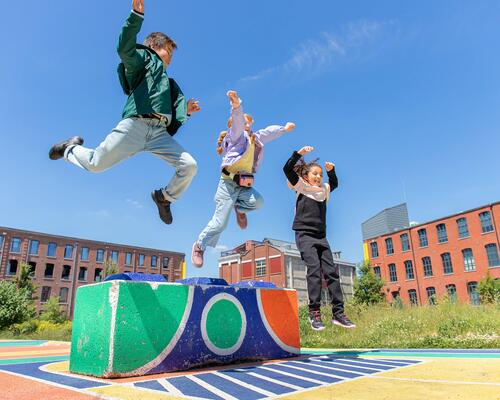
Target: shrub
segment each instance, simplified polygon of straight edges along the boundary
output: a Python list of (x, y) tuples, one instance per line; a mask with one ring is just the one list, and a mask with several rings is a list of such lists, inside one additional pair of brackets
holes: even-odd
[(48, 321), (52, 322), (56, 324), (66, 322), (66, 314), (63, 308), (59, 304), (59, 296), (51, 296), (48, 300), (44, 305), (40, 318), (43, 321)]
[(477, 289), (479, 295), (482, 303), (487, 303), (491, 304), (500, 301), (500, 279), (493, 279), (488, 271), (487, 276), (481, 280), (478, 284)]
[(379, 303), (383, 301), (384, 297), (382, 293), (383, 281), (377, 276), (373, 272), (370, 268), (370, 263), (363, 263), (359, 269), (359, 277), (356, 278), (354, 285), (354, 302), (360, 304), (365, 304), (370, 305)]
[(34, 315), (34, 305), (30, 298), (31, 294), (25, 289), (18, 289), (15, 283), (8, 281), (2, 281), (0, 284), (0, 329), (6, 328), (13, 324), (25, 321)]

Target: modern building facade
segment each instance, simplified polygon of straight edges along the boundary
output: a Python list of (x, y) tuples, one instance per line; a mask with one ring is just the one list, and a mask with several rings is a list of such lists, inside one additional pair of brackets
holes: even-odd
[(399, 230), (387, 232), (371, 237), (364, 238), (364, 248), (365, 258), (369, 260), (374, 273), (381, 277), (385, 283), (384, 292), (389, 302), (399, 296), (405, 304), (428, 304), (441, 297), (447, 295), (461, 302), (479, 303), (479, 297), (476, 290), (478, 282), (489, 273), (493, 278), (500, 279), (500, 263), (499, 254), (500, 244), (498, 230), (500, 226), (500, 202), (497, 202), (421, 224), (415, 224)]
[(120, 272), (157, 273), (164, 275), (170, 282), (182, 278), (182, 268), (185, 257), (183, 253), (75, 238), (48, 234), (4, 227), (0, 227), (0, 280), (13, 279), (19, 275), (21, 262), (31, 266), (33, 283), (37, 286), (37, 304), (39, 309), (51, 296), (58, 296), (60, 303), (66, 310), (68, 317), (72, 315), (76, 290), (83, 285), (99, 282), (104, 279), (106, 272), (106, 267), (116, 266)]
[[(297, 290), (299, 303), (308, 303), (306, 272), (306, 267), (301, 258), (300, 253), (294, 243), (266, 238), (262, 241), (248, 241), (231, 250), (222, 252), (219, 261), (219, 277), (224, 279), (229, 283), (253, 280), (258, 281), (271, 282), (280, 288), (292, 288)], [(339, 265), (342, 290), (346, 299), (352, 297), (356, 264), (340, 259), (340, 252), (333, 252), (334, 260)], [(323, 288), (322, 297), (325, 304), (329, 304), (329, 297), (325, 282), (323, 282)]]

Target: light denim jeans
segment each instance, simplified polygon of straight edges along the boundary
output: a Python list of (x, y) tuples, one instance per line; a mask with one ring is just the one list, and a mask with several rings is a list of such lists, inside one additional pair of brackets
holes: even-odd
[(91, 172), (101, 172), (141, 151), (149, 152), (161, 158), (176, 168), (176, 172), (166, 187), (162, 189), (165, 198), (171, 202), (176, 201), (189, 186), (197, 170), (197, 165), (194, 159), (166, 130), (165, 123), (155, 119), (144, 119), (133, 117), (121, 121), (96, 149), (89, 149), (79, 145), (68, 147), (65, 152), (65, 158), (71, 163)]
[(262, 207), (264, 201), (262, 196), (252, 187), (241, 187), (231, 180), (221, 178), (214, 198), (216, 205), (215, 213), (207, 225), (198, 238), (198, 243), (201, 249), (205, 250), (207, 246), (216, 247), (221, 234), (227, 226), (231, 214), (236, 206), (238, 212), (246, 213), (258, 209)]

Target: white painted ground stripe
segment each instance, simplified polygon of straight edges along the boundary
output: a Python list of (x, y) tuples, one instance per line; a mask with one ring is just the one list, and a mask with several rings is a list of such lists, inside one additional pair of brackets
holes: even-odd
[[(353, 359), (340, 359), (342, 361), (365, 364), (378, 365), (385, 367), (391, 367), (395, 368), (410, 365), (415, 365), (413, 364), (390, 364), (384, 361), (374, 360), (373, 362), (369, 360), (365, 359), (361, 360)], [(339, 359), (334, 359), (336, 361)]]
[(303, 390), (304, 388), (285, 382), (280, 381), (254, 372), (249, 372), (248, 375), (264, 380), (280, 385), (284, 387), (287, 387), (294, 390), (299, 391)]
[(185, 377), (191, 380), (195, 383), (201, 386), (207, 390), (226, 400), (238, 400), (238, 399), (227, 393), (221, 390), (202, 380), (193, 375), (186, 375)]
[(162, 386), (170, 393), (174, 395), (181, 396), (184, 394), (171, 383), (166, 379), (158, 379), (157, 382)]
[[(342, 366), (344, 365), (347, 367), (351, 366), (356, 368), (363, 369), (369, 369), (377, 371), (388, 371), (388, 370), (375, 367), (370, 367), (365, 364), (357, 365), (359, 364), (351, 363), (345, 363), (339, 362)], [(325, 363), (323, 364), (330, 365), (339, 365), (332, 362), (320, 360), (313, 360), (316, 362)], [(354, 372), (356, 371), (351, 371)]]
[[(306, 372), (323, 376), (336, 378), (344, 380), (347, 379), (351, 379), (351, 378), (330, 373), (314, 371), (306, 368), (297, 367), (297, 366), (287, 364), (286, 367), (295, 369)], [(366, 374), (358, 373), (354, 374), (364, 375)], [(347, 372), (352, 372), (350, 371), (344, 371)]]
[[(333, 370), (351, 373), (357, 375), (361, 375), (359, 376), (370, 374), (370, 372), (363, 373), (365, 372), (351, 371), (353, 370), (339, 368), (338, 366), (324, 366), (305, 362), (297, 361), (295, 362), (307, 366), (313, 366), (320, 369)], [(343, 376), (337, 376), (342, 378), (343, 379), (351, 379), (351, 378)], [(314, 370), (308, 370), (309, 372), (314, 373), (320, 373)]]
[(479, 385), (496, 386), (500, 386), (500, 383), (492, 382), (484, 382), (462, 381), (439, 380), (426, 379), (410, 378), (383, 377), (385, 376), (369, 376), (370, 378), (383, 379), (406, 381), (432, 383), (454, 384), (473, 385)]
[(272, 397), (275, 396), (275, 393), (271, 392), (240, 380), (231, 376), (223, 374), (219, 372), (212, 372), (212, 374), (232, 382), (238, 385), (264, 395), (268, 397)]
[[(258, 368), (270, 371), (276, 373), (302, 380), (317, 384), (322, 386), (326, 384), (325, 382), (320, 381), (310, 378), (305, 377), (298, 375), (293, 374), (283, 371), (267, 367), (261, 366)], [(302, 387), (301, 390), (303, 389)]]
[(414, 365), (419, 363), (406, 362), (408, 361), (402, 360), (398, 360), (380, 359), (374, 358), (372, 359), (362, 359), (365, 361), (372, 361), (372, 360), (377, 362), (386, 363), (394, 365)]

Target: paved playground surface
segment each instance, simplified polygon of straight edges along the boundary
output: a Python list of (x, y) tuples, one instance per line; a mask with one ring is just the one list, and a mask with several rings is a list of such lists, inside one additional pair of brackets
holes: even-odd
[(63, 342), (37, 341), (0, 341), (0, 399), (8, 400), (41, 399), (130, 399), (144, 400), (193, 398), (198, 399), (255, 400), (273, 398), (302, 400), (307, 399), (343, 400), (360, 399), (422, 399), (429, 400), (450, 399), (479, 400), (500, 399), (500, 350), (360, 350), (304, 349), (301, 357), (284, 360), (194, 370), (186, 372), (155, 375), (145, 377), (107, 380), (70, 374), (68, 370), (70, 344)]

